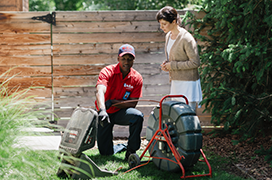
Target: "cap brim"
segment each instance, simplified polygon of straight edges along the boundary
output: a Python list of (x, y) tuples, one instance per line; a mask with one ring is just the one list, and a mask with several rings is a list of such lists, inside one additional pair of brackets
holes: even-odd
[(126, 54), (130, 54), (133, 55), (134, 59), (135, 57), (135, 55), (133, 53), (129, 52), (122, 52), (124, 53), (120, 53), (119, 56), (122, 56)]

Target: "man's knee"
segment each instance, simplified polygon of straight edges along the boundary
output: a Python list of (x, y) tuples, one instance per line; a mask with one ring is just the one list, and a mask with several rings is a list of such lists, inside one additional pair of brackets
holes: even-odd
[(127, 110), (127, 114), (128, 114), (140, 117), (141, 118), (145, 117), (144, 116), (142, 112), (135, 108), (128, 108)]
[(133, 123), (137, 122), (138, 123), (142, 123), (144, 118), (144, 114), (140, 111), (134, 108), (131, 108), (127, 109), (127, 114), (131, 115), (132, 116), (134, 117), (130, 119), (130, 122)]

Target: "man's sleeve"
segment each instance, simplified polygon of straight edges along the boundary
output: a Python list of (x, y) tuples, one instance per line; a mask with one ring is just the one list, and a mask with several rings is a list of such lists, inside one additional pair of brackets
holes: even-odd
[(107, 88), (108, 84), (109, 78), (106, 68), (104, 68), (100, 71), (99, 75), (96, 85), (97, 88), (97, 85), (102, 84), (106, 86)]

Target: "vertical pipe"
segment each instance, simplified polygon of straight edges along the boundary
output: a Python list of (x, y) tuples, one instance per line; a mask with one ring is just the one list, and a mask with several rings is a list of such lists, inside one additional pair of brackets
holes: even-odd
[[(52, 100), (51, 104), (51, 108), (52, 106), (51, 111), (52, 111), (51, 116), (51, 121), (54, 122), (55, 122), (54, 117), (54, 91), (53, 76), (54, 78), (53, 73), (53, 36), (52, 38), (53, 34), (53, 27), (51, 22), (50, 24), (50, 28), (51, 44), (51, 102)], [(52, 12), (50, 12), (50, 13), (53, 17)]]

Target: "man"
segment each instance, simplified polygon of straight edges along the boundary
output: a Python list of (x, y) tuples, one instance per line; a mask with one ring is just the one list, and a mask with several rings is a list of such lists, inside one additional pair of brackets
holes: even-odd
[(142, 94), (142, 88), (143, 80), (141, 75), (137, 71), (132, 68), (134, 62), (135, 56), (135, 51), (133, 47), (128, 44), (124, 44), (119, 48), (118, 59), (119, 64), (109, 65), (102, 69), (99, 75), (98, 80), (96, 86), (97, 90), (96, 97), (96, 104), (98, 111), (98, 127), (97, 138), (98, 148), (101, 155), (111, 155), (114, 153), (113, 148), (113, 136), (112, 131), (114, 124), (123, 125), (129, 125), (129, 134), (127, 150), (125, 159), (128, 159), (129, 155), (136, 152), (140, 147), (141, 139), (140, 134), (142, 129), (143, 117), (143, 113), (136, 109), (137, 101), (132, 101), (125, 103), (123, 101), (130, 100), (136, 100), (140, 98)]

